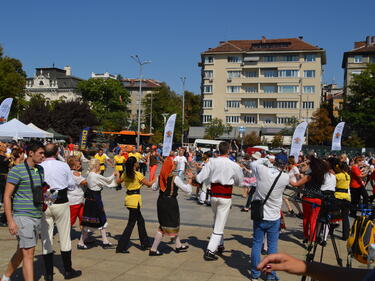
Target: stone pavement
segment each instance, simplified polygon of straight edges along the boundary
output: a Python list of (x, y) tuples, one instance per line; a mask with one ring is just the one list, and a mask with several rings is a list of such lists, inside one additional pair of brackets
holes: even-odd
[[(225, 233), (225, 244), (226, 250), (223, 255), (218, 261), (210, 262), (204, 261), (202, 257), (211, 233), (212, 215), (210, 208), (198, 205), (188, 195), (180, 194), (179, 199), (181, 214), (181, 239), (190, 246), (188, 252), (176, 254), (173, 250), (174, 245), (169, 243), (169, 239), (165, 239), (160, 248), (166, 254), (160, 257), (149, 257), (147, 252), (140, 251), (137, 229), (135, 228), (132, 237), (132, 245), (129, 250), (130, 254), (116, 254), (114, 249), (103, 250), (100, 246), (100, 236), (98, 232), (94, 235), (98, 240), (94, 247), (84, 251), (76, 249), (79, 233), (75, 227), (72, 232), (73, 242), (73, 267), (83, 271), (83, 275), (75, 280), (141, 280), (145, 281), (170, 280), (197, 280), (202, 281), (209, 280), (222, 281), (226, 280), (237, 281), (249, 279), (249, 258), (251, 243), (251, 231), (250, 214), (240, 212), (239, 206), (243, 204), (244, 200), (241, 196), (242, 189), (235, 188), (233, 204)], [(128, 212), (123, 206), (124, 191), (117, 192), (112, 189), (103, 191), (104, 204), (109, 218), (110, 241), (115, 244), (126, 224)], [(282, 232), (279, 243), (279, 250), (303, 259), (306, 251), (302, 248), (302, 220), (286, 217), (288, 231)], [(144, 207), (142, 211), (146, 220), (146, 226), (149, 236), (153, 237), (157, 228), (156, 200), (157, 193), (150, 190), (142, 190)], [(0, 228), (0, 274), (4, 271), (5, 267), (16, 247), (16, 239), (9, 235), (7, 228)], [(58, 244), (58, 236), (55, 236), (55, 280), (63, 280), (61, 259)], [(36, 272), (37, 280), (43, 280), (42, 275), (43, 271), (40, 242), (36, 251)], [(323, 261), (330, 264), (336, 264), (332, 245), (329, 241), (325, 249)], [(337, 239), (338, 246), (341, 257), (346, 264), (346, 250), (344, 241)], [(279, 273), (280, 280), (300, 280), (300, 277)], [(22, 280), (22, 272), (19, 268), (12, 280)], [(353, 262), (353, 266), (357, 267), (359, 263)], [(316, 260), (320, 257), (320, 248)]]

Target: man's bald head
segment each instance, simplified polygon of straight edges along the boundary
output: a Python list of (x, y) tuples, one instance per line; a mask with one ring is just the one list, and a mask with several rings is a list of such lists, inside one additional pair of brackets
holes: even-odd
[(45, 147), (45, 157), (48, 158), (53, 157), (57, 157), (58, 149), (58, 147), (54, 144), (47, 144)]

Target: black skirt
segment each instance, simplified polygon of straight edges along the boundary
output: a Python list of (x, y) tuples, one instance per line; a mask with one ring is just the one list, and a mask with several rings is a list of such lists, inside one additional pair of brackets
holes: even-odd
[(176, 197), (168, 197), (163, 195), (159, 195), (157, 202), (157, 209), (159, 224), (160, 224), (159, 229), (164, 235), (171, 236), (175, 236), (179, 234), (180, 220), (179, 205)]
[(80, 223), (84, 226), (90, 227), (97, 228), (103, 227), (106, 223), (107, 221), (101, 196), (101, 191), (93, 191), (89, 189), (88, 188), (85, 194), (85, 201), (83, 214), (82, 219), (82, 223)]

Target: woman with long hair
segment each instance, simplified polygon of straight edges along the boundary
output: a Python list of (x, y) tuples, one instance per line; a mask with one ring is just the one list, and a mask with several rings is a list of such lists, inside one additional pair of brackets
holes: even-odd
[[(302, 197), (303, 203), (302, 202), (303, 212), (303, 226), (304, 238), (303, 243), (311, 242), (315, 241), (316, 235), (317, 233), (316, 228), (318, 216), (320, 211), (321, 199), (317, 197), (314, 193), (319, 192), (321, 187), (324, 182), (325, 175), (328, 171), (328, 166), (324, 161), (313, 156), (309, 156), (307, 161), (300, 164), (301, 171), (305, 174), (301, 179), (296, 182), (291, 181), (290, 184), (295, 187), (300, 187), (304, 186), (304, 188), (307, 193)], [(312, 192), (309, 194), (308, 192)]]
[(187, 193), (192, 193), (192, 179), (190, 175), (188, 184), (185, 184), (179, 176), (172, 175), (175, 168), (175, 163), (171, 155), (164, 160), (158, 180), (158, 186), (155, 183), (155, 191), (159, 185), (160, 190), (157, 202), (157, 208), (159, 227), (155, 235), (154, 241), (149, 253), (150, 256), (159, 256), (164, 254), (157, 249), (164, 235), (174, 238), (176, 244), (175, 253), (183, 252), (188, 249), (188, 245), (182, 245), (179, 236), (180, 217), (178, 201), (177, 202), (178, 190), (180, 189)]
[(147, 250), (150, 248), (149, 239), (146, 231), (144, 219), (140, 210), (142, 206), (142, 200), (140, 192), (141, 187), (144, 185), (150, 188), (156, 180), (156, 178), (152, 181), (148, 181), (141, 172), (138, 172), (139, 165), (135, 157), (129, 157), (125, 164), (125, 171), (120, 178), (119, 173), (116, 173), (116, 181), (119, 185), (122, 182), (124, 182), (126, 188), (125, 205), (129, 211), (129, 217), (127, 225), (123, 232), (119, 241), (116, 249), (116, 253), (128, 253), (127, 249), (130, 239), (131, 234), (136, 222), (138, 226), (138, 231), (142, 250)]
[(152, 181), (155, 179), (155, 173), (156, 173), (159, 161), (158, 159), (160, 155), (158, 153), (155, 146), (155, 148), (154, 149), (154, 146), (148, 156), (149, 170), (150, 175), (149, 176), (149, 180)]

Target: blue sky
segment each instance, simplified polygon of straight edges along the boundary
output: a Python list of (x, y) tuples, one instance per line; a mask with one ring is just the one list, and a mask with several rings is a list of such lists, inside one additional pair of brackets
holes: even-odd
[(151, 60), (152, 64), (146, 66), (144, 72), (146, 77), (167, 82), (179, 94), (182, 88), (179, 76), (187, 76), (186, 89), (199, 94), (200, 70), (197, 64), (200, 59), (200, 53), (210, 47), (214, 47), (221, 41), (235, 39), (260, 39), (263, 34), (268, 38), (282, 38), (304, 36), (305, 41), (325, 49), (327, 53), (327, 63), (325, 67), (324, 82), (330, 82), (334, 79), (341, 85), (343, 78), (341, 63), (343, 52), (352, 49), (354, 41), (364, 40), (366, 35), (375, 35), (375, 23), (374, 19), (375, 1), (371, 0), (348, 1), (328, 0), (303, 1), (291, 0), (245, 1), (199, 0), (121, 1), (73, 0), (55, 1), (2, 1), (0, 8), (0, 43), (5, 50), (5, 54), (21, 60), (28, 75), (32, 76), (36, 67), (52, 66), (54, 62), (56, 67), (72, 66), (73, 75), (87, 79), (92, 72), (101, 73), (106, 71), (126, 77), (138, 77), (138, 66), (129, 57), (137, 53), (143, 60)]

